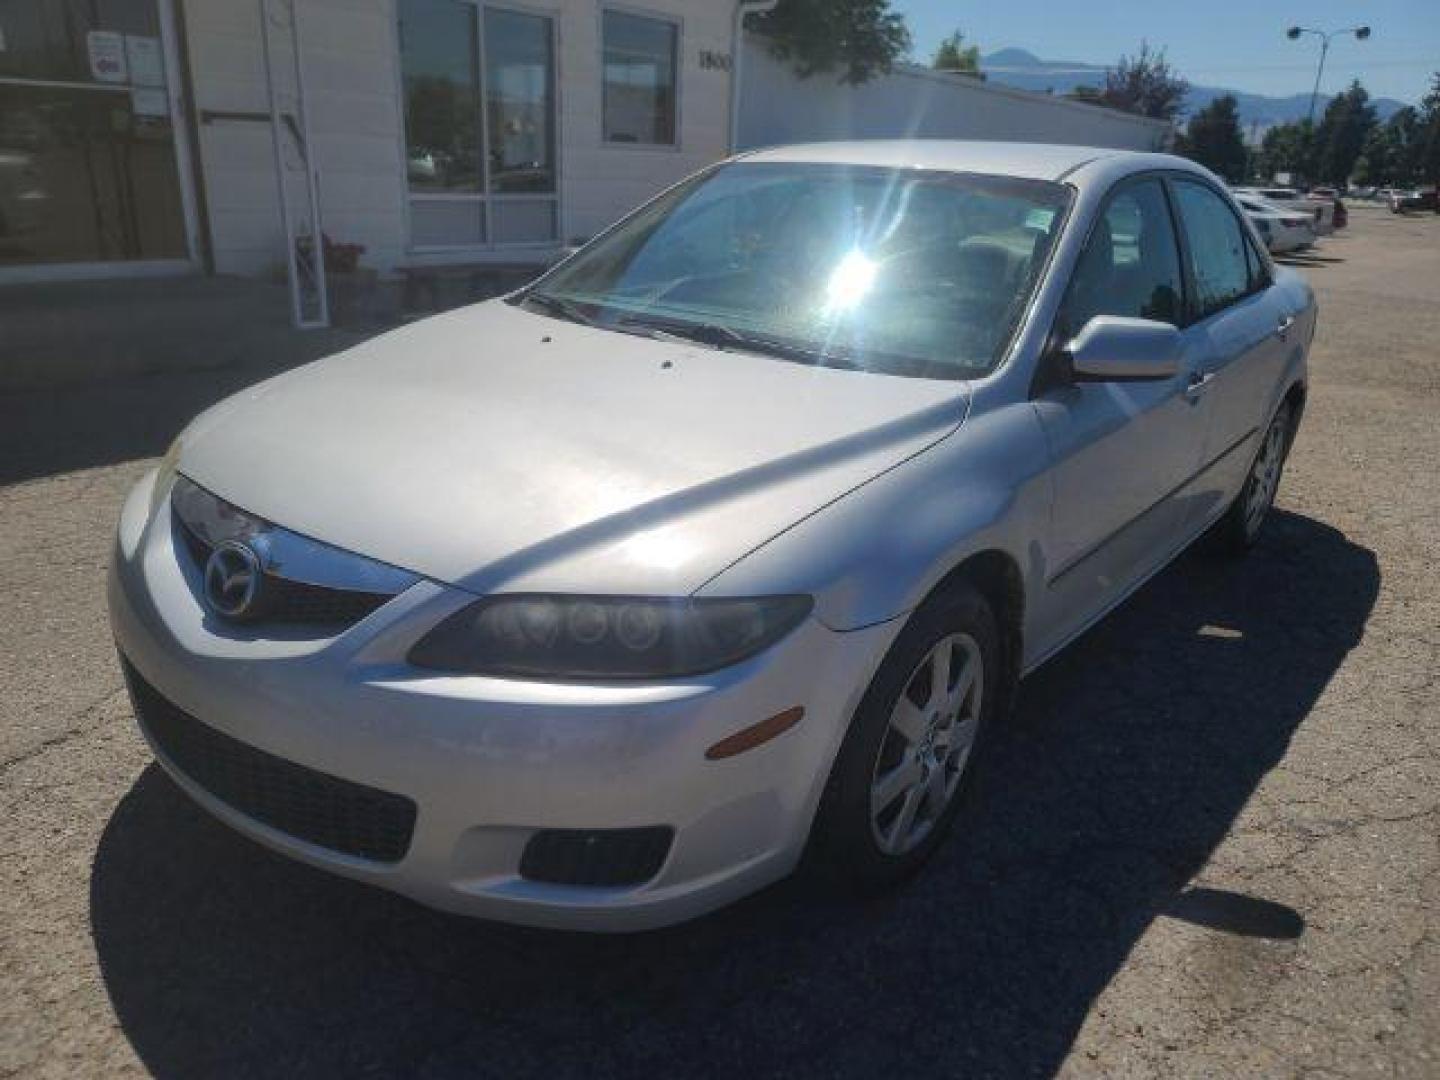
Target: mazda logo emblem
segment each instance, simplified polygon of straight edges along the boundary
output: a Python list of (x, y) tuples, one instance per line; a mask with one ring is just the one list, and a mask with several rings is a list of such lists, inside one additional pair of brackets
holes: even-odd
[(204, 594), (209, 606), (217, 615), (240, 620), (257, 612), (263, 573), (259, 557), (249, 545), (235, 540), (227, 540), (217, 545), (210, 554), (205, 567), (204, 580)]

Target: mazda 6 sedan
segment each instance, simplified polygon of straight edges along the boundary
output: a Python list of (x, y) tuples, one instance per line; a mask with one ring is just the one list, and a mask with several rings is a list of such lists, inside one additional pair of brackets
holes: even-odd
[(427, 319), (250, 388), (197, 417), (124, 504), (108, 587), (113, 628), (140, 724), (159, 762), (200, 805), (257, 841), (309, 863), (457, 912), (551, 927), (622, 931), (668, 924), (718, 907), (806, 865), (840, 886), (880, 887), (915, 871), (965, 815), (967, 789), (1018, 682), (1196, 541), (1243, 552), (1262, 531), (1304, 403), (1315, 302), (1303, 279), (1273, 263), (1218, 179), (1179, 157), (1077, 147), (908, 140), (803, 146), (740, 155), (678, 183), (516, 294)]

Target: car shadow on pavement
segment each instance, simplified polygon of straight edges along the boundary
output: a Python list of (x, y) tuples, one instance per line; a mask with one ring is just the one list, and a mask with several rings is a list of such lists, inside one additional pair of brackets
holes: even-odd
[(1014, 718), (996, 733), (968, 822), (922, 874), (894, 893), (862, 900), (834, 896), (797, 878), (698, 922), (637, 936), (601, 937), (533, 931), (451, 917), (279, 858), (212, 821), (152, 765), (116, 808), (100, 841), (91, 876), (91, 917), (96, 951), (119, 1022), (144, 1064), (160, 1076), (285, 1074), (686, 1076), (787, 1075), (1052, 1075), (1061, 1064), (1092, 1004), (1157, 915), (1187, 919), (1211, 933), (1269, 937), (1279, 950), (1304, 931), (1304, 915), (1264, 898), (1189, 887), (1361, 634), (1378, 592), (1375, 556), (1317, 520), (1277, 512), (1256, 552), (1239, 564), (1188, 555), (1024, 686)]

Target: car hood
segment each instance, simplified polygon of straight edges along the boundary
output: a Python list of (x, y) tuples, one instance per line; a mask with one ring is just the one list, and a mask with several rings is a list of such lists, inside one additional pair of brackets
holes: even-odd
[(822, 368), (585, 327), (491, 301), (425, 320), (242, 392), (200, 416), (181, 437), (180, 469), (196, 482), (247, 511), (324, 542), (478, 592), (546, 590), (685, 595), (788, 526), (943, 437), (963, 421), (968, 402), (964, 384)]

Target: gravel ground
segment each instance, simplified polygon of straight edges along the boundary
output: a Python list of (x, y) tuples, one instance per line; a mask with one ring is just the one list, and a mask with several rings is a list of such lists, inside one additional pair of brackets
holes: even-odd
[(110, 647), (100, 586), (121, 495), (191, 412), (255, 376), (247, 372), (158, 377), (64, 395), (0, 398), (0, 867), (0, 1075), (298, 1075), (823, 1075), (1440, 1076), (1440, 583), (1440, 219), (1358, 210), (1349, 230), (1303, 262), (1322, 299), (1310, 405), (1270, 530), (1251, 559), (1235, 565), (1188, 555), (1027, 685), (978, 798), (974, 825), (905, 890), (864, 903), (838, 901), (791, 882), (690, 926), (624, 939), (549, 934), (455, 919), (285, 861), (212, 822), (156, 770), (135, 733)]

